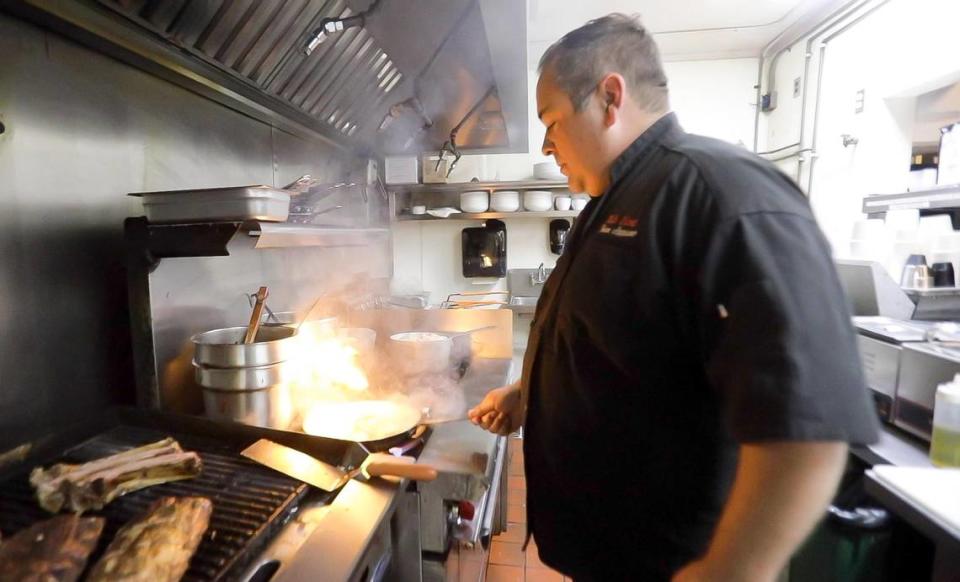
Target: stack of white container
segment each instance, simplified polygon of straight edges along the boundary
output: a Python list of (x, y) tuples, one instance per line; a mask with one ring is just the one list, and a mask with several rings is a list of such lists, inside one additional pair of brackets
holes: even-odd
[(954, 272), (960, 275), (960, 232), (954, 231), (949, 215), (939, 215), (920, 217), (918, 209), (895, 209), (887, 212), (885, 220), (871, 219), (858, 221), (854, 224), (849, 253), (851, 258), (876, 261), (884, 265), (894, 281), (900, 281), (905, 264), (912, 255), (923, 255), (928, 266), (946, 261), (952, 264)]

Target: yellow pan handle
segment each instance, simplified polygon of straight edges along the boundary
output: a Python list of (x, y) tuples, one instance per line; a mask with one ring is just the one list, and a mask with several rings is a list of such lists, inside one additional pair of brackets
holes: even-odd
[(431, 466), (399, 462), (379, 461), (373, 461), (366, 464), (364, 468), (364, 472), (371, 477), (382, 476), (391, 476), (405, 478), (418, 481), (431, 481), (436, 479), (438, 475), (437, 470)]

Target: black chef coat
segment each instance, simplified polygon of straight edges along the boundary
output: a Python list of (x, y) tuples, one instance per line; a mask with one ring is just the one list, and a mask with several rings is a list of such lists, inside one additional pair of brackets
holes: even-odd
[(671, 113), (643, 133), (613, 164), (610, 188), (583, 211), (538, 303), (524, 365), (523, 387), (527, 413), (524, 436), (529, 525), (544, 563), (585, 580), (660, 580), (704, 552), (727, 497), (735, 470), (738, 443), (823, 440), (868, 443), (876, 440), (877, 424), (864, 384), (848, 307), (824, 238), (802, 193), (788, 177), (754, 154), (717, 140), (684, 133)]

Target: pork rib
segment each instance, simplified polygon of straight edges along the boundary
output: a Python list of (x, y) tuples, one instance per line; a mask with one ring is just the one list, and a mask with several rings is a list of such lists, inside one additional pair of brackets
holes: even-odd
[(78, 579), (83, 571), (88, 557), (95, 547), (106, 521), (98, 517), (82, 518), (77, 515), (60, 515), (28, 526), (0, 545), (0, 581), (35, 582), (72, 582)]
[(202, 469), (201, 459), (196, 453), (183, 451), (179, 444), (171, 437), (160, 441), (83, 464), (58, 464), (46, 469), (38, 467), (31, 472), (30, 481), (34, 487), (39, 504), (48, 511), (55, 513), (65, 507), (72, 511), (79, 513), (93, 509), (100, 509), (118, 496), (146, 487), (167, 482), (195, 477)]
[(145, 515), (121, 528), (103, 555), (93, 568), (87, 580), (93, 582), (121, 581), (126, 582), (174, 582), (179, 580), (187, 570), (191, 557), (200, 543), (209, 523), (213, 505), (209, 499), (198, 497), (162, 497), (152, 504)]

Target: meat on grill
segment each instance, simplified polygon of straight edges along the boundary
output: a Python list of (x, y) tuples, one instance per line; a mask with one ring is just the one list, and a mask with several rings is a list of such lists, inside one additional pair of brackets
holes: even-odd
[(213, 506), (211, 500), (201, 497), (163, 497), (154, 502), (142, 517), (123, 526), (92, 570), (87, 580), (93, 582), (121, 581), (126, 582), (174, 582), (179, 580), (187, 570), (190, 559), (199, 544), (208, 526)]
[(100, 509), (115, 498), (130, 492), (150, 486), (197, 476), (203, 467), (200, 457), (195, 452), (184, 452), (175, 440), (169, 437), (160, 441), (79, 465), (61, 463), (46, 469), (38, 467), (31, 472), (30, 481), (34, 487), (39, 504), (48, 511), (55, 513), (65, 507), (72, 511), (79, 513), (93, 509)]
[(0, 582), (35, 582), (71, 582), (77, 580), (83, 571), (89, 556), (95, 547), (103, 529), (105, 520), (98, 517), (83, 518), (74, 514), (56, 516), (27, 527), (0, 544)]

